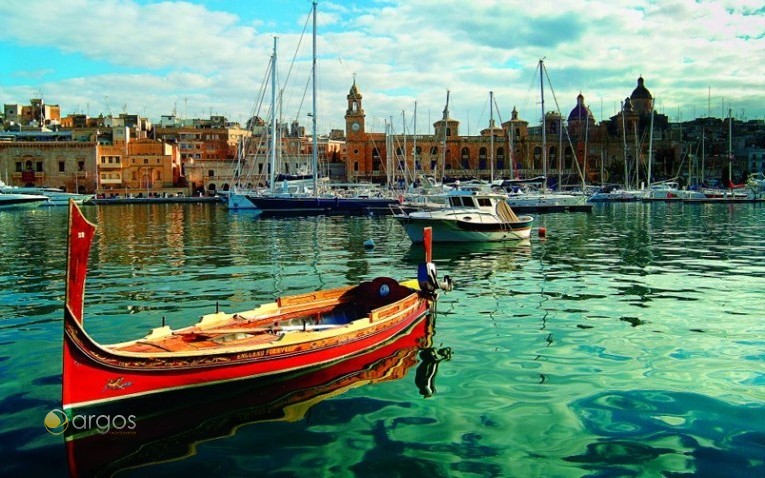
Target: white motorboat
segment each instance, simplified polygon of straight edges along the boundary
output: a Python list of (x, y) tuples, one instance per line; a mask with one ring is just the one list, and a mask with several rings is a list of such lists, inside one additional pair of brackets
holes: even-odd
[(454, 189), (446, 194), (448, 201), (446, 207), (396, 214), (394, 216), (404, 228), (411, 240), (416, 243), (423, 242), (423, 227), (432, 227), (433, 242), (493, 242), (529, 239), (533, 217), (528, 215), (517, 216), (507, 203), (507, 195), (483, 191)]
[(0, 192), (0, 209), (8, 209), (29, 208), (38, 207), (48, 201), (48, 197), (40, 195), (13, 193), (4, 193)]

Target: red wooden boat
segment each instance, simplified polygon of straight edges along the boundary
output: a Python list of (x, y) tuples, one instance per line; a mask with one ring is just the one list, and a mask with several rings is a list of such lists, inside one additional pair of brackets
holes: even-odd
[[(200, 443), (235, 434), (241, 426), (259, 424), (261, 433), (267, 435), (271, 430), (267, 422), (295, 422), (303, 419), (311, 408), (323, 400), (336, 397), (353, 388), (402, 379), (416, 366), (414, 385), (430, 381), (446, 349), (436, 350), (432, 345), (435, 317), (430, 315), (414, 322), (412, 327), (389, 342), (349, 358), (326, 366), (312, 367), (304, 371), (257, 378), (164, 394), (160, 404), (153, 395), (98, 407), (98, 412), (107, 415), (117, 413), (130, 416), (132, 421), (121, 429), (98, 428), (94, 423), (91, 429), (78, 430), (71, 426), (66, 429), (66, 445), (71, 477), (115, 476), (120, 471), (175, 460), (181, 460), (195, 454)], [(256, 448), (252, 449), (254, 457), (262, 456), (264, 452)], [(413, 385), (410, 392), (416, 396), (418, 392)], [(265, 475), (270, 470), (261, 470)]]
[(427, 314), (437, 298), (435, 267), (430, 262), (430, 245), (426, 243), (426, 264), (420, 265), (418, 280), (401, 283), (389, 277), (381, 277), (356, 285), (279, 298), (274, 302), (246, 311), (235, 313), (218, 312), (202, 316), (199, 322), (192, 326), (175, 330), (163, 325), (140, 339), (109, 345), (102, 345), (94, 341), (83, 328), (84, 289), (89, 253), (96, 227), (83, 216), (76, 203), (70, 202), (63, 354), (63, 406), (65, 410), (101, 404), (120, 399), (294, 371), (344, 359), (384, 343), (410, 327), (416, 320)]

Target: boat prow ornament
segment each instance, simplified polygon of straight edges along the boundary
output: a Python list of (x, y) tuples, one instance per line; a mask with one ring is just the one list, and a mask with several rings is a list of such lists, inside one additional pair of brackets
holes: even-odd
[(420, 290), (427, 294), (436, 298), (438, 289), (443, 290), (447, 292), (453, 290), (454, 286), (453, 281), (449, 275), (445, 275), (443, 283), (438, 281), (437, 270), (436, 266), (432, 261), (432, 228), (426, 227), (423, 232), (423, 242), (425, 250), (426, 262), (418, 266), (418, 277), (417, 279)]

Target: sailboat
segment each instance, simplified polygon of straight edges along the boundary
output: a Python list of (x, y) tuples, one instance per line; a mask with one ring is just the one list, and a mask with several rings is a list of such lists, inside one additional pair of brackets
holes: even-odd
[[(728, 123), (728, 148), (727, 157), (729, 162), (728, 173), (728, 177), (725, 183), (725, 187), (711, 188), (704, 188), (699, 192), (703, 196), (700, 198), (689, 198), (685, 200), (688, 202), (729, 202), (734, 201), (743, 202), (758, 201), (761, 191), (756, 185), (756, 176), (750, 176), (746, 184), (735, 185), (732, 180), (732, 164), (734, 157), (732, 149), (732, 113), (729, 108)], [(702, 179), (703, 177), (703, 166), (702, 168)], [(757, 173), (761, 176), (763, 173)]]
[[(392, 197), (363, 195), (344, 196), (333, 190), (328, 194), (319, 194), (318, 177), (318, 152), (317, 119), (316, 106), (317, 102), (316, 83), (317, 44), (316, 37), (316, 0), (312, 4), (313, 35), (312, 70), (312, 160), (311, 164), (313, 183), (310, 196), (289, 194), (283, 195), (266, 195), (248, 194), (246, 199), (265, 216), (314, 215), (392, 215), (392, 206), (398, 204), (398, 200)], [(274, 169), (272, 164), (271, 174), (272, 178), (271, 182), (272, 188), (274, 183)], [(271, 145), (275, 148), (273, 140)]]
[(543, 180), (541, 191), (524, 192), (511, 194), (507, 200), (512, 209), (518, 212), (567, 211), (571, 212), (578, 211), (589, 212), (592, 208), (592, 204), (587, 204), (585, 195), (564, 194), (551, 192), (547, 188), (547, 168), (548, 156), (546, 136), (546, 121), (544, 95), (544, 59), (539, 59), (542, 122), (542, 150)]

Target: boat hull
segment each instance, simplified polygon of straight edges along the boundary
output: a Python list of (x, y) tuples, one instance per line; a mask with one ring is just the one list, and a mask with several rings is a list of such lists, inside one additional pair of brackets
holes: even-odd
[(347, 335), (335, 336), (322, 341), (265, 349), (232, 351), (192, 356), (178, 356), (132, 357), (113, 353), (93, 342), (69, 313), (65, 318), (63, 409), (76, 408), (126, 398), (211, 384), (215, 384), (288, 372), (341, 360), (362, 352), (394, 337), (429, 312), (429, 302), (424, 298), (415, 302), (408, 312), (397, 320), (385, 322)]
[(513, 195), (511, 194), (506, 201), (511, 208), (522, 207), (553, 206), (569, 207), (582, 205), (586, 203), (586, 196), (580, 195), (554, 194), (525, 194)]
[(363, 216), (368, 215), (392, 215), (392, 206), (399, 204), (397, 200), (392, 198), (355, 198), (333, 197), (279, 197), (257, 196), (249, 195), (248, 199), (256, 209), (260, 210), (263, 216), (280, 216), (331, 215)]
[(48, 201), (47, 197), (35, 195), (4, 193), (0, 193), (0, 210), (7, 209), (35, 208), (44, 204)]

